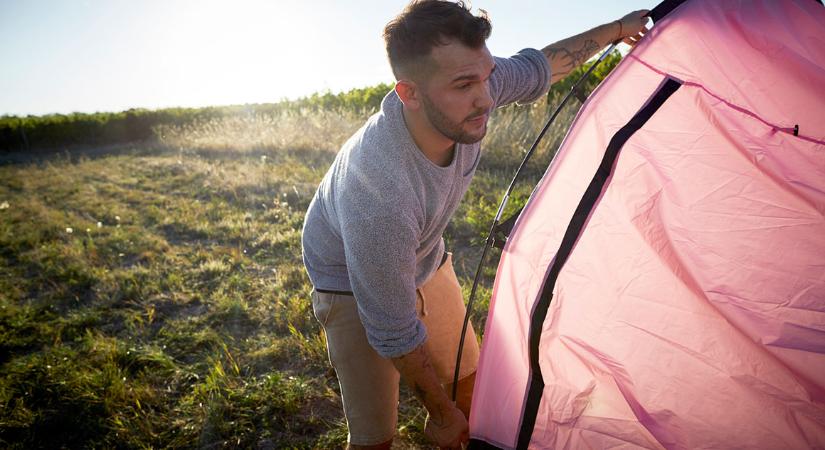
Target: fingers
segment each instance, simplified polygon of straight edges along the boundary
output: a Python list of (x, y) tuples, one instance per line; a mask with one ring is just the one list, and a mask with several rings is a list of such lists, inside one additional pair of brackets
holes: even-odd
[(648, 15), (650, 11), (646, 9), (642, 9), (627, 14), (620, 19), (621, 29), (621, 41), (632, 47), (636, 45), (649, 29), (647, 26), (649, 19)]
[(463, 444), (469, 441), (469, 430), (467, 421), (462, 412), (457, 408), (453, 407), (449, 414), (445, 415), (442, 423), (437, 424), (430, 420), (429, 414), (425, 423), (424, 434), (441, 448), (446, 449), (461, 449)]
[(622, 41), (626, 44), (632, 47), (636, 45), (644, 36), (650, 29), (645, 26), (644, 25), (640, 31), (637, 34), (625, 37)]
[(647, 9), (644, 9), (631, 12), (622, 17), (621, 21), (629, 21), (634, 20), (642, 24), (646, 23), (647, 19), (647, 15), (651, 12)]
[(449, 446), (442, 447), (442, 448), (456, 450), (462, 450), (469, 441), (469, 432), (463, 432), (456, 441), (452, 442)]

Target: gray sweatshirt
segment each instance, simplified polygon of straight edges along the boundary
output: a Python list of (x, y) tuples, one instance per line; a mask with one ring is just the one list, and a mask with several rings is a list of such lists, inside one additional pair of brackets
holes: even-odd
[[(381, 356), (389, 358), (401, 356), (413, 350), (426, 340), (426, 331), (416, 312), (416, 288), (424, 285), (436, 270), (445, 250), (442, 234), (469, 185), (480, 159), (480, 144), (457, 144), (452, 162), (444, 168), (430, 161), (415, 144), (402, 118), (402, 104), (393, 90), (383, 99), (380, 111), (374, 115), (346, 142), (323, 178), (306, 214), (302, 239), (304, 264), (315, 289), (353, 292), (369, 342)], [(489, 79), (492, 97), (496, 106), (536, 100), (546, 93), (550, 84), (550, 68), (543, 54), (535, 49), (524, 49), (511, 58), (495, 58), (496, 69)]]

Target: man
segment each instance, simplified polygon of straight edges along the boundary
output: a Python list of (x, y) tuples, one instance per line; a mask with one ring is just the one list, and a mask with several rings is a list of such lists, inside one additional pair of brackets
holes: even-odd
[(448, 398), (464, 311), (463, 298), (441, 235), (470, 182), (480, 158), (480, 146), (492, 108), (515, 102), (529, 102), (543, 97), (552, 82), (561, 79), (612, 41), (623, 39), (631, 45), (643, 34), (646, 10), (631, 13), (621, 19), (538, 50), (526, 49), (509, 59), (491, 57), (485, 43), (492, 29), (486, 16), (473, 16), (464, 4), (438, 0), (415, 1), (386, 26), (384, 33), (390, 65), (397, 80), (394, 90), (385, 97), (379, 111), (345, 143), (321, 183), (307, 211), (303, 233), (303, 259), (313, 285), (312, 302), (315, 315), (326, 331), (329, 358), (338, 375), (348, 427), (350, 448), (389, 448), (396, 430), (399, 376), (405, 379), (430, 413), (424, 431), (440, 447), (457, 448), (469, 438), (467, 421), (479, 350), (472, 328), (466, 338), (456, 405)]

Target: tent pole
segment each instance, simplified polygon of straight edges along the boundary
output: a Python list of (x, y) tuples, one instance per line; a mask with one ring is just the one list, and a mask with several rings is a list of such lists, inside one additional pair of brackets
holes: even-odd
[(593, 71), (615, 48), (620, 41), (616, 41), (607, 48), (583, 75), (579, 78), (554, 111), (542, 129), (520, 164), (500, 203), (497, 213), (490, 228), (475, 275), (463, 323), (460, 341), (458, 348), (451, 394), (452, 401), (456, 400), (460, 369), (460, 365), (463, 347), (480, 276), (488, 251), (493, 245), (495, 231), (510, 195), (520, 174), (555, 119), (580, 85)]

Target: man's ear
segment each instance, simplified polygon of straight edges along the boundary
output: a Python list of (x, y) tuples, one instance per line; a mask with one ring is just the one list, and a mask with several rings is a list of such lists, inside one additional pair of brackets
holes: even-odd
[(419, 108), (420, 102), (418, 88), (415, 82), (408, 80), (403, 80), (403, 79), (396, 82), (395, 91), (404, 105), (408, 108), (414, 110)]

